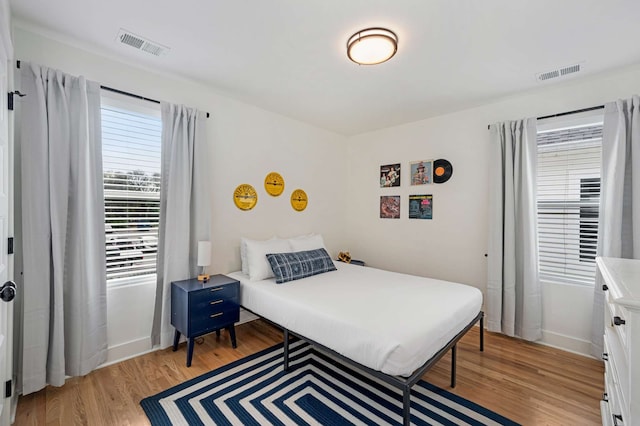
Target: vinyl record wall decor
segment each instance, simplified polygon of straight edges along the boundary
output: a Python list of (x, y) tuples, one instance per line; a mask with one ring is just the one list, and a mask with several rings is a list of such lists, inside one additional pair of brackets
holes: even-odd
[[(453, 174), (453, 167), (450, 161), (443, 158), (434, 160), (422, 160), (410, 161), (405, 171), (405, 186), (415, 186), (445, 183), (450, 180)], [(404, 217), (411, 219), (420, 219), (433, 220), (433, 210), (434, 194), (413, 193), (404, 201), (408, 209)], [(385, 193), (389, 190), (381, 189), (380, 194), (379, 215), (380, 219), (402, 219), (401, 210), (404, 195)], [(392, 163), (379, 166), (379, 188), (401, 187), (400, 170), (405, 166), (400, 163)], [(425, 187), (419, 192), (432, 192)], [(420, 188), (414, 188), (412, 191)]]
[(253, 209), (257, 203), (258, 197), (257, 193), (252, 185), (248, 184), (240, 184), (234, 191), (233, 196), (234, 202), (237, 208), (245, 211)]
[(272, 196), (276, 197), (282, 194), (285, 187), (285, 183), (283, 177), (279, 173), (275, 172), (271, 172), (265, 177), (264, 186), (267, 193)]
[(447, 182), (451, 178), (453, 171), (452, 164), (448, 160), (444, 159), (436, 159), (433, 164), (433, 182), (439, 184)]
[(292, 208), (297, 211), (301, 211), (305, 210), (308, 204), (308, 199), (307, 195), (305, 191), (301, 189), (296, 189), (292, 192), (290, 200)]
[[(251, 184), (244, 183), (237, 186), (233, 193), (233, 198), (235, 206), (239, 209), (245, 211), (251, 210), (256, 206), (258, 199), (258, 195), (255, 189)], [(284, 179), (278, 172), (271, 172), (266, 175), (264, 182), (265, 191), (270, 195), (274, 197), (280, 196), (284, 192), (285, 184)], [(300, 212), (305, 210), (308, 205), (308, 194), (303, 190), (298, 188), (292, 191), (290, 198), (290, 204), (294, 210)]]

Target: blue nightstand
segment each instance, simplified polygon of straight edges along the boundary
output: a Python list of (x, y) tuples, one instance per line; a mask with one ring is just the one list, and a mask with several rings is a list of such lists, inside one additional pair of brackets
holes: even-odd
[(226, 328), (230, 335), (233, 348), (237, 348), (234, 324), (239, 321), (239, 281), (220, 274), (211, 276), (208, 282), (204, 283), (199, 281), (195, 278), (187, 280), (172, 282), (171, 287), (171, 323), (175, 328), (173, 350), (176, 351), (181, 333), (186, 336), (188, 344), (187, 361), (187, 367), (191, 366), (193, 351), (193, 344), (195, 338), (214, 331), (219, 335), (220, 329)]

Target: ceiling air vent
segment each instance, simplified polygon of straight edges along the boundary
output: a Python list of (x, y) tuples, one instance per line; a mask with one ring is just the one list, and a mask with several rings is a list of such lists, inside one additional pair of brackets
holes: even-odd
[(158, 56), (162, 56), (168, 53), (170, 48), (139, 36), (125, 29), (120, 29), (116, 39), (120, 43), (130, 46), (142, 51)]
[(581, 63), (576, 64), (557, 69), (551, 70), (536, 74), (536, 79), (539, 81), (545, 81), (551, 79), (562, 77), (571, 74), (576, 73), (581, 71), (582, 67)]

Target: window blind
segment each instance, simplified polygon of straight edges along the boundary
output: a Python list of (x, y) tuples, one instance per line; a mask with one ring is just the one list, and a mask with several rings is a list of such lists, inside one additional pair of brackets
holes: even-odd
[(562, 128), (538, 132), (537, 214), (539, 238), (539, 270), (541, 279), (565, 283), (593, 285), (595, 276), (595, 262), (600, 192), (600, 176), (602, 123)]
[(105, 224), (107, 277), (108, 281), (145, 277), (156, 273), (156, 260), (159, 218), (160, 186), (161, 118), (134, 110), (112, 105), (107, 101), (102, 104), (102, 128), (105, 210)]

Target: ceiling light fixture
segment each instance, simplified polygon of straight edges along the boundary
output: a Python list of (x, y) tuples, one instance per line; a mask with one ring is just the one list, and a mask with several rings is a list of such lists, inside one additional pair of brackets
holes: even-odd
[(368, 28), (357, 32), (348, 39), (347, 46), (347, 54), (350, 60), (361, 65), (373, 65), (382, 63), (387, 61), (394, 56), (397, 50), (398, 38), (394, 32), (384, 28)]

